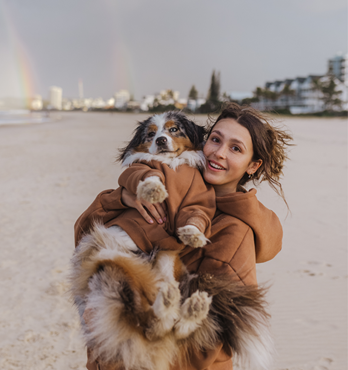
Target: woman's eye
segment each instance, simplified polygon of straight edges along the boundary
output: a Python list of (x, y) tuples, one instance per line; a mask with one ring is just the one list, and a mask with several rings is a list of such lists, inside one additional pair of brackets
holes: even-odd
[(152, 137), (155, 136), (155, 132), (150, 132), (149, 134), (148, 132), (148, 137)]
[(219, 139), (215, 137), (214, 136), (211, 140), (216, 143), (219, 142)]
[(240, 148), (237, 146), (233, 146), (230, 148), (234, 151), (240, 152)]
[(169, 129), (169, 132), (176, 132), (179, 130), (175, 127), (173, 127)]

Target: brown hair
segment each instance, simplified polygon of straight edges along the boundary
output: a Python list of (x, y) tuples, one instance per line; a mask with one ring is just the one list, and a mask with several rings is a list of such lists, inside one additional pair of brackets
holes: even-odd
[(262, 163), (251, 179), (246, 172), (239, 182), (240, 187), (244, 185), (250, 180), (268, 181), (269, 185), (281, 196), (286, 204), (282, 186), (279, 180), (283, 173), (284, 161), (288, 158), (286, 150), (291, 144), (292, 138), (291, 134), (271, 124), (271, 118), (259, 111), (249, 106), (241, 106), (235, 103), (226, 103), (222, 108), (222, 112), (215, 121), (210, 117), (211, 126), (207, 137), (209, 137), (216, 123), (225, 118), (232, 118), (248, 130), (252, 139), (253, 149), (253, 161), (262, 160)]

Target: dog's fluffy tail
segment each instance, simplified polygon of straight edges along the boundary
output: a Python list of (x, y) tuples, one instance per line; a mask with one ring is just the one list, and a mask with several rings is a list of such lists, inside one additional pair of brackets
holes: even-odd
[(213, 299), (209, 314), (209, 322), (214, 323), (217, 329), (218, 340), (223, 343), (223, 349), (229, 355), (233, 355), (237, 362), (244, 364), (249, 363), (252, 369), (263, 369), (267, 370), (270, 368), (275, 350), (271, 334), (270, 333), (269, 320), (270, 316), (266, 309), (265, 293), (267, 292), (267, 288), (263, 288), (256, 286), (246, 286), (231, 281), (223, 277), (210, 275), (199, 275), (190, 281), (190, 293), (199, 290), (206, 291)]

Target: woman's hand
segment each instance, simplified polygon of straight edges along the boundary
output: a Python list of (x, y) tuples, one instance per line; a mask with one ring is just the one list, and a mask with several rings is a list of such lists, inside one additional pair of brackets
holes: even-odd
[(135, 194), (130, 193), (127, 189), (123, 188), (121, 197), (122, 203), (131, 208), (135, 208), (148, 223), (154, 223), (150, 216), (151, 214), (158, 224), (162, 224), (166, 219), (166, 212), (165, 203), (158, 203), (152, 204), (142, 199), (139, 200)]

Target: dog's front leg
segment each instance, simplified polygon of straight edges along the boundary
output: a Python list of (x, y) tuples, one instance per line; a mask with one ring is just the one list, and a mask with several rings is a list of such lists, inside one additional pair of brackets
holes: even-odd
[(209, 241), (205, 236), (196, 226), (191, 225), (187, 225), (177, 229), (177, 234), (179, 238), (185, 245), (190, 246), (194, 248), (197, 248), (205, 246)]
[(162, 203), (168, 196), (167, 190), (163, 184), (158, 176), (151, 176), (140, 182), (137, 187), (137, 196), (139, 199), (143, 199), (151, 203)]

